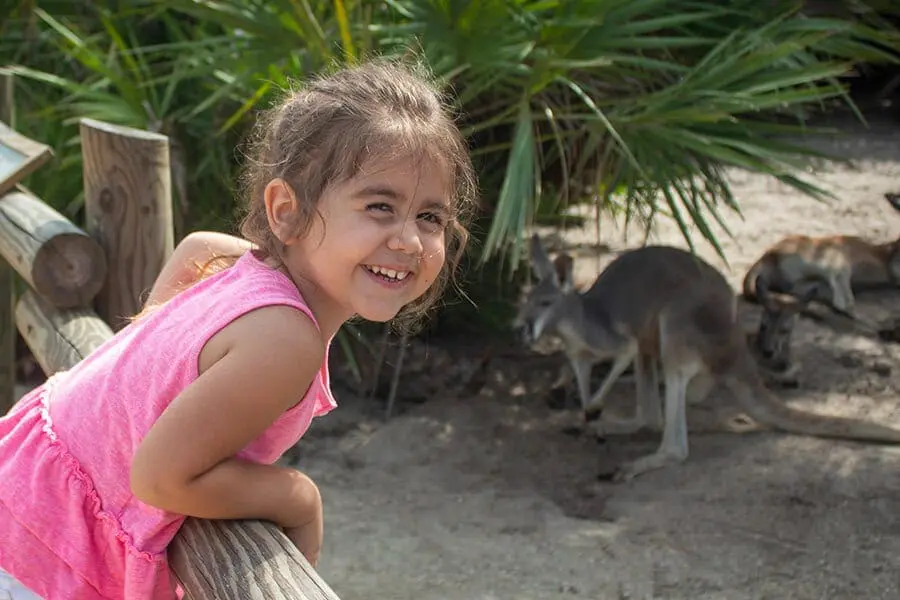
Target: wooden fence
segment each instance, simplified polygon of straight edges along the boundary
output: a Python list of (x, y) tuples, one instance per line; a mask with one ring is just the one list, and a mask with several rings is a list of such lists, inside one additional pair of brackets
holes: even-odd
[[(0, 76), (0, 331), (0, 409), (5, 414), (14, 402), (14, 347), (16, 327), (46, 375), (71, 368), (126, 324), (123, 316), (135, 314), (173, 248), (172, 211), (168, 139), (162, 135), (85, 119), (80, 124), (83, 160), (86, 223), (83, 230), (17, 183), (24, 175), (41, 167), (50, 157), (50, 148), (15, 133), (11, 78)], [(217, 521), (188, 518), (169, 548), (170, 566), (191, 600), (269, 599), (340, 600), (275, 524), (262, 521)], [(17, 299), (13, 285), (15, 272), (28, 285)]]

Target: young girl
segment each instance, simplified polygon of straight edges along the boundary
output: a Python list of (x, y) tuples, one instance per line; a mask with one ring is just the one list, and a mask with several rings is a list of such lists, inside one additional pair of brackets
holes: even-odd
[[(414, 72), (389, 63), (374, 62), (311, 81), (260, 120), (243, 184), (248, 205), (241, 232), (246, 241), (214, 234), (190, 235), (177, 249), (153, 289), (144, 313), (69, 371), (57, 374), (27, 395), (0, 422), (0, 561), (8, 586), (22, 584), (44, 599), (114, 600), (167, 599), (181, 595), (169, 574), (165, 550), (187, 515), (207, 519), (264, 519), (278, 523), (310, 561), (316, 563), (323, 537), (321, 497), (314, 483), (299, 471), (274, 465), (275, 461), (304, 434), (312, 420), (337, 406), (329, 390), (328, 348), (340, 325), (353, 316), (378, 321), (418, 316), (435, 303), (454, 270), (466, 240), (462, 218), (475, 201), (476, 183), (465, 143), (434, 89)], [(189, 265), (219, 252), (237, 256), (234, 264), (190, 285), (197, 274)]]

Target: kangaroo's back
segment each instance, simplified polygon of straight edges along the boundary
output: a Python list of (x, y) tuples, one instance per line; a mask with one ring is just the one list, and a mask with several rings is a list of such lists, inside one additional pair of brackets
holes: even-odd
[(585, 311), (590, 318), (605, 317), (617, 325), (626, 328), (630, 334), (639, 338), (649, 326), (654, 326), (659, 314), (672, 302), (678, 300), (682, 302), (691, 296), (700, 304), (714, 304), (724, 307), (732, 307), (734, 303), (734, 292), (720, 272), (699, 257), (679, 248), (664, 246), (646, 246), (625, 252), (612, 261), (583, 295)]

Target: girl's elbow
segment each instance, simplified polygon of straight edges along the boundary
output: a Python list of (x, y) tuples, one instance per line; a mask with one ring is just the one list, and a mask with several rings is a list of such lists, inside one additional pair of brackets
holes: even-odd
[(145, 468), (138, 460), (132, 463), (129, 481), (130, 489), (133, 496), (145, 504), (164, 510), (171, 510), (174, 501), (179, 495), (179, 490), (184, 487), (160, 470), (152, 468)]
[(130, 489), (133, 496), (142, 502), (149, 505), (158, 507), (160, 499), (164, 495), (161, 491), (161, 486), (158, 480), (148, 476), (144, 473), (133, 468), (130, 475)]

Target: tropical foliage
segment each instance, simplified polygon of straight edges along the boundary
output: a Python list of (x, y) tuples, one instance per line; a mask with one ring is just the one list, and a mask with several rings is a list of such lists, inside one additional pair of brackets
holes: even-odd
[[(81, 185), (77, 119), (85, 116), (162, 132), (170, 136), (180, 232), (200, 228), (228, 229), (234, 218), (233, 176), (239, 153), (235, 151), (255, 112), (293, 79), (374, 54), (423, 56), (440, 80), (452, 90), (481, 175), (485, 207), (476, 229), (475, 260), (492, 263), (480, 272), (500, 274), (498, 258), (513, 268), (519, 261), (522, 234), (538, 215), (559, 216), (571, 203), (584, 203), (649, 224), (659, 216), (675, 219), (692, 245), (698, 236), (718, 248), (718, 236), (727, 231), (722, 210), (740, 211), (722, 172), (733, 165), (766, 174), (813, 195), (825, 192), (798, 175), (816, 153), (787, 141), (795, 134), (811, 132), (805, 120), (810, 113), (847, 100), (844, 79), (858, 64), (899, 60), (900, 34), (893, 25), (900, 10), (891, 0), (842, 2), (837, 16), (815, 16), (799, 1), (717, 0), (135, 0), (105, 3), (22, 0), (0, 24), (0, 63), (17, 76), (18, 129), (57, 148), (56, 176), (36, 178), (28, 184), (43, 198), (77, 218)], [(492, 288), (472, 298), (481, 306), (501, 294)]]

